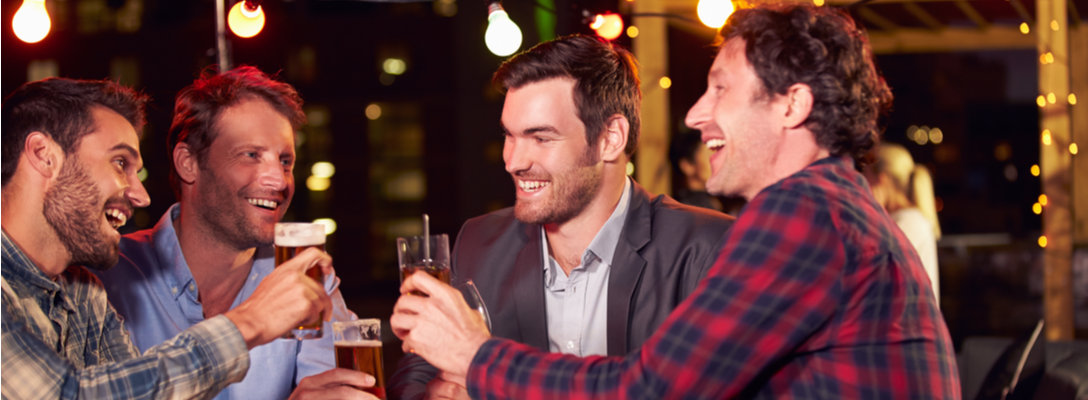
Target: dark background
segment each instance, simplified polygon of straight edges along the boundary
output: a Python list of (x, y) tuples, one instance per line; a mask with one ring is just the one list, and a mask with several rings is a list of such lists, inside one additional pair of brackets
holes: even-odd
[[(351, 1), (269, 0), (263, 6), (268, 20), (263, 31), (251, 40), (228, 35), (235, 65), (254, 65), (293, 84), (303, 96), (311, 124), (300, 131), (295, 195), (286, 221), (336, 220), (338, 228), (328, 239), (346, 301), (359, 316), (388, 319), (399, 291), (394, 238), (421, 233), (419, 215), (429, 212), (432, 233), (449, 233), (451, 242), (465, 219), (513, 204), (513, 186), (503, 168), (499, 120), (503, 99), (488, 80), (503, 60), (485, 49), (486, 10), (482, 2), (412, 3), (374, 3)], [(1008, 244), (978, 248), (940, 247), (942, 308), (957, 346), (969, 335), (1017, 335), (1033, 327), (1041, 315), (1042, 254), (1036, 243), (1042, 220), (1030, 210), (1040, 191), (1040, 181), (1028, 171), (1039, 160), (1036, 53), (1032, 50), (878, 56), (878, 63), (895, 95), (894, 109), (885, 119), (885, 141), (902, 143), (933, 172), (945, 238), (984, 233), (1008, 234)], [(214, 48), (214, 3), (209, 0), (49, 0), (53, 29), (42, 42), (27, 45), (14, 37), (10, 22), (21, 1), (2, 1), (2, 88), (5, 96), (43, 70), (71, 78), (113, 78), (153, 96), (142, 144), (152, 205), (138, 213), (123, 231), (151, 228), (175, 199), (169, 187), (165, 139), (176, 93), (217, 60)], [(713, 30), (668, 29), (672, 134), (684, 132), (683, 115), (702, 93), (715, 50), (710, 46)], [(554, 13), (540, 12), (536, 2), (509, 0), (504, 5), (524, 35), (522, 50), (540, 41), (537, 19), (552, 14), (555, 34), (593, 33), (582, 24), (580, 9), (607, 10), (608, 2), (554, 1)], [(306, 184), (313, 162), (328, 161), (337, 166), (328, 191), (310, 191)], [(942, 128), (944, 142), (920, 145), (907, 139), (906, 132), (911, 125)], [(1087, 326), (1081, 270), (1088, 267), (1080, 264), (1077, 275), (1078, 335)], [(399, 344), (386, 329), (386, 367), (391, 370), (400, 356)], [(408, 65), (402, 76), (383, 75), (382, 63), (388, 58), (399, 58)], [(381, 116), (372, 120), (364, 112), (371, 104), (381, 107)], [(630, 46), (630, 39), (622, 36), (618, 43)]]

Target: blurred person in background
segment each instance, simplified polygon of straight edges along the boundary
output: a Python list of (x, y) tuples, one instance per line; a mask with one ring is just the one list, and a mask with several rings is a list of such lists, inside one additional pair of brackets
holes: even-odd
[(709, 157), (711, 153), (703, 143), (699, 132), (694, 130), (675, 134), (670, 144), (669, 153), (669, 158), (673, 168), (673, 198), (684, 204), (720, 211), (723, 209), (722, 201), (706, 192), (706, 183), (711, 175), (711, 168)]
[(878, 149), (875, 162), (867, 168), (865, 175), (870, 185), (874, 197), (890, 216), (907, 237), (917, 252), (930, 279), (935, 296), (939, 302), (939, 279), (937, 249), (936, 243), (941, 235), (936, 209), (932, 178), (927, 168), (923, 165), (915, 164), (909, 152), (901, 145), (890, 143), (884, 143)]

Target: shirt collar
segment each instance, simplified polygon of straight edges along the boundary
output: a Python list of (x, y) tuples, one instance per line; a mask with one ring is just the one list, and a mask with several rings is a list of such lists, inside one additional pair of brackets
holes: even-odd
[(167, 284), (172, 288), (171, 293), (175, 300), (184, 293), (188, 291), (188, 287), (196, 284), (182, 252), (173, 223), (178, 217), (180, 213), (180, 203), (175, 203), (164, 214), (154, 228), (153, 243), (160, 265), (170, 266), (170, 273), (163, 274)]
[[(593, 256), (601, 259), (604, 263), (611, 265), (616, 247), (624, 225), (629, 207), (631, 187), (630, 178), (625, 177), (625, 182), (621, 197), (616, 207), (611, 215), (595, 236), (583, 254), (582, 259), (582, 265), (586, 264), (589, 257)], [(547, 270), (551, 279), (557, 276), (558, 271), (553, 269), (558, 267), (549, 261), (548, 246), (546, 233), (541, 225), (542, 248), (544, 255), (544, 269)]]
[(2, 233), (2, 245), (3, 249), (2, 262), (2, 274), (5, 280), (12, 281), (17, 281), (32, 284), (50, 292), (60, 290), (60, 285), (56, 282), (46, 276), (29, 258), (8, 236), (5, 230)]

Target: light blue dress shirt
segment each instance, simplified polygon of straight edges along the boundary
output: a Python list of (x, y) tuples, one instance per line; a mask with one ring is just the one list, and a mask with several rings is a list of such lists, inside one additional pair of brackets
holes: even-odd
[(545, 270), (545, 304), (549, 346), (549, 351), (584, 357), (594, 355), (607, 355), (607, 302), (609, 274), (613, 258), (626, 218), (632, 186), (628, 177), (617, 206), (583, 253), (580, 265), (573, 268), (569, 277), (550, 253), (546, 235), (541, 226), (541, 241)]
[[(198, 299), (198, 289), (182, 253), (172, 221), (178, 217), (179, 207), (176, 203), (167, 211), (154, 228), (123, 236), (120, 246), (121, 258), (115, 267), (105, 271), (94, 271), (103, 282), (110, 302), (124, 319), (124, 326), (141, 352), (172, 338), (189, 327), (204, 321), (203, 308)], [(300, 379), (335, 368), (334, 347), (330, 324), (325, 322), (324, 338), (319, 340), (278, 339), (250, 350), (250, 366), (244, 380), (229, 386), (217, 396), (215, 400), (262, 399), (287, 399)], [(261, 281), (274, 270), (274, 256), (273, 247), (257, 248), (250, 274), (231, 307), (235, 308), (251, 295)], [(347, 307), (338, 289), (339, 279), (330, 274), (323, 283), (333, 302), (333, 320), (353, 320), (358, 318)]]

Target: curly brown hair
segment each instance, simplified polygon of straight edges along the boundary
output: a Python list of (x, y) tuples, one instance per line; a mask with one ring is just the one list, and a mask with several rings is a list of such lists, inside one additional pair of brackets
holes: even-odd
[(872, 151), (879, 143), (878, 116), (889, 108), (893, 95), (873, 62), (872, 51), (866, 36), (844, 10), (826, 7), (816, 7), (810, 4), (773, 4), (735, 11), (719, 34), (719, 43), (723, 45), (730, 39), (741, 38), (746, 42), (746, 57), (763, 83), (765, 93), (785, 94), (791, 85), (801, 83), (810, 87), (814, 98), (811, 112), (804, 125), (814, 133), (818, 144), (835, 156), (852, 156), (859, 171), (872, 161)]

